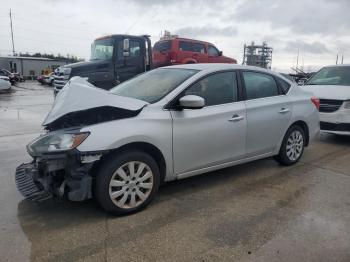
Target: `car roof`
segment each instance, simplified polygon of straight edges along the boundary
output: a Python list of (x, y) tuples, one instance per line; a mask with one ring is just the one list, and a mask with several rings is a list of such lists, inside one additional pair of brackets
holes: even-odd
[(226, 63), (198, 63), (193, 64), (188, 64), (176, 65), (164, 67), (165, 68), (176, 68), (191, 69), (203, 71), (214, 71), (240, 69), (245, 70), (243, 69), (258, 71), (264, 72), (277, 75), (276, 73), (270, 70), (258, 67), (234, 64)]
[(204, 73), (209, 73), (218, 71), (231, 70), (235, 70), (239, 69), (244, 70), (252, 70), (264, 73), (270, 74), (283, 79), (291, 84), (293, 83), (291, 80), (278, 73), (271, 70), (259, 67), (253, 66), (242, 65), (226, 63), (200, 63), (196, 64), (187, 64), (177, 65), (162, 67), (163, 68), (175, 68), (190, 69), (202, 71)]
[(181, 41), (185, 41), (199, 43), (212, 45), (216, 46), (210, 42), (194, 39), (179, 37), (173, 37), (171, 38), (167, 38), (161, 39), (155, 43), (161, 43), (161, 42), (177, 40)]

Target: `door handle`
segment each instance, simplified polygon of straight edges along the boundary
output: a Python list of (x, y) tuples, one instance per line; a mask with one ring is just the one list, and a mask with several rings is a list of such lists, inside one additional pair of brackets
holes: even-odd
[(242, 116), (240, 116), (236, 114), (231, 117), (233, 118), (231, 118), (227, 121), (233, 122), (237, 122), (242, 120), (245, 118)]
[(280, 108), (282, 109), (278, 112), (281, 114), (288, 113), (290, 110), (287, 108)]

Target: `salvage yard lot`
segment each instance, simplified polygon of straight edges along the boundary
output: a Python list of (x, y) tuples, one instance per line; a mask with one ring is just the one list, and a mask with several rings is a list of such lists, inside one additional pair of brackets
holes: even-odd
[(40, 86), (33, 82), (25, 82), (8, 94), (0, 94), (0, 225), (0, 261), (199, 261), (350, 261), (350, 138), (325, 135), (308, 147), (300, 163), (290, 167), (279, 166), (273, 159), (266, 159), (179, 181), (171, 182), (160, 188), (160, 192), (146, 210), (127, 217), (113, 217), (106, 214), (92, 201), (80, 203), (49, 201), (40, 204), (25, 202), (15, 186), (14, 173), (16, 166), (30, 159), (24, 146), (41, 132), (40, 125), (54, 100), (52, 88)]

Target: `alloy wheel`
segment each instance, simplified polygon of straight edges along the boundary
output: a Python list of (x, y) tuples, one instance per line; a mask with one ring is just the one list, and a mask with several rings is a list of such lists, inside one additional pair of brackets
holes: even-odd
[(298, 130), (294, 130), (290, 135), (288, 138), (286, 146), (286, 154), (288, 158), (292, 161), (296, 161), (301, 155), (303, 151), (304, 143), (304, 139), (302, 133)]
[(113, 203), (120, 208), (127, 209), (134, 208), (142, 204), (149, 196), (152, 190), (154, 182), (153, 179), (153, 174), (151, 168), (146, 164), (142, 162), (138, 161), (131, 161), (124, 164), (117, 169), (113, 174), (109, 184), (109, 195)]

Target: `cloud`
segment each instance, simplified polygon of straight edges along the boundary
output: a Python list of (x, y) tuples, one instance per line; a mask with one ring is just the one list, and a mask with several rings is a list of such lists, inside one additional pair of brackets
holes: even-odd
[(350, 0), (336, 0), (332, 1), (324, 0), (298, 0), (290, 1), (262, 0), (249, 0), (238, 6), (234, 13), (229, 18), (238, 21), (243, 21), (251, 23), (264, 22), (269, 23), (272, 28), (284, 28), (289, 29), (293, 32), (301, 34), (312, 34), (335, 35), (340, 34), (340, 33), (349, 35), (350, 20), (348, 17), (348, 13), (350, 9)]
[(208, 25), (207, 26), (189, 27), (183, 27), (176, 30), (175, 33), (176, 34), (183, 37), (191, 37), (210, 36), (222, 36), (229, 37), (236, 36), (238, 32), (237, 28), (229, 26), (225, 27), (216, 27)]
[(326, 47), (326, 45), (320, 42), (316, 41), (309, 43), (300, 40), (298, 41), (290, 41), (286, 42), (286, 46), (285, 46), (284, 50), (288, 52), (295, 53), (299, 50), (304, 53), (317, 54), (321, 54), (328, 53), (332, 52)]

